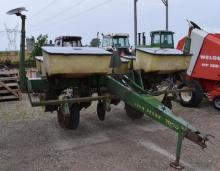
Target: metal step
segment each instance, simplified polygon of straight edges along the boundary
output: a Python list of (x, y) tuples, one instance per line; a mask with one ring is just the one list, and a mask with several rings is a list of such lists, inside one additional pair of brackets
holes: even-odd
[(12, 95), (9, 96), (0, 96), (0, 101), (14, 100), (18, 100), (20, 98)]

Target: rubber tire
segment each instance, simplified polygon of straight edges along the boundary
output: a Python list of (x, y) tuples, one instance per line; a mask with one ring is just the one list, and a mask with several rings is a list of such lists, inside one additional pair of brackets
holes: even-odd
[(192, 97), (190, 101), (184, 101), (181, 96), (181, 92), (179, 95), (180, 99), (180, 104), (185, 107), (196, 107), (202, 102), (204, 94), (203, 90), (201, 86), (198, 81), (194, 80), (186, 80), (184, 84), (184, 86), (186, 86), (190, 88), (194, 88), (194, 91), (192, 91)]
[(59, 112), (63, 112), (63, 111), (58, 109), (57, 114), (57, 119), (59, 124), (61, 128), (64, 128), (73, 130), (78, 128), (80, 117), (80, 109), (78, 105), (72, 105), (70, 108), (70, 114), (65, 114), (67, 115), (63, 116), (64, 114)]
[(216, 97), (215, 97), (213, 101), (213, 105), (216, 110), (220, 111), (220, 106), (219, 108), (216, 104), (216, 100), (220, 101), (220, 96)]
[[(162, 102), (162, 104), (163, 104), (167, 107), (172, 110), (172, 101), (170, 100), (165, 100), (165, 98)], [(168, 97), (166, 98), (170, 98), (172, 97)]]
[(67, 129), (71, 129), (74, 130), (78, 128), (80, 120), (80, 106), (76, 104), (73, 104), (70, 108), (70, 115), (68, 120), (67, 121), (66, 127)]
[(64, 119), (64, 115), (63, 117), (64, 114), (62, 113), (63, 111), (59, 108), (61, 108), (60, 105), (57, 111), (57, 120), (59, 124), (60, 127), (62, 128), (66, 128), (66, 115)]
[(105, 103), (101, 102), (98, 102), (97, 107), (97, 115), (100, 121), (104, 121), (105, 119), (106, 112), (105, 107)]
[(137, 110), (133, 108), (127, 104), (125, 104), (125, 108), (127, 116), (130, 118), (134, 120), (137, 119), (141, 119), (144, 115), (144, 113), (140, 112)]

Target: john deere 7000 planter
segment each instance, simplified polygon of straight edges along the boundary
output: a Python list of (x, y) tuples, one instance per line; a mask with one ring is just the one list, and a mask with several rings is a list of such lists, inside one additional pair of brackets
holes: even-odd
[[(33, 79), (26, 78), (24, 65), (25, 29), (25, 22), (26, 16), (20, 13), (26, 9), (24, 8), (18, 8), (8, 12), (8, 14), (15, 14), (21, 17), (22, 21), (21, 54), (20, 52), (20, 87), (23, 93), (27, 93), (33, 107), (44, 106), (46, 111), (57, 111), (57, 116), (60, 126), (71, 129), (75, 129), (78, 127), (80, 118), (80, 109), (89, 107), (92, 101), (98, 101), (97, 108), (97, 114), (100, 120), (105, 120), (105, 112), (110, 110), (110, 105), (112, 104), (116, 105), (122, 100), (125, 104), (125, 108), (128, 116), (133, 119), (137, 119), (141, 118), (145, 115), (171, 129), (177, 133), (178, 139), (176, 153), (176, 161), (170, 165), (181, 170), (180, 161), (180, 156), (183, 138), (186, 138), (204, 148), (206, 148), (206, 141), (208, 141), (208, 137), (204, 136), (187, 122), (180, 117), (172, 113), (170, 109), (164, 105), (151, 95), (148, 91), (144, 90), (141, 76), (139, 72), (133, 70), (132, 66), (130, 68), (126, 73), (117, 73), (114, 66), (114, 62), (117, 56), (102, 49), (97, 48), (79, 47), (75, 48), (71, 47), (43, 47), (43, 57), (38, 57), (37, 65), (39, 72), (38, 77)], [(36, 93), (40, 94), (40, 101), (32, 101), (31, 93)], [(109, 68), (110, 64), (113, 64), (111, 68)], [(129, 65), (133, 64), (132, 61)]]

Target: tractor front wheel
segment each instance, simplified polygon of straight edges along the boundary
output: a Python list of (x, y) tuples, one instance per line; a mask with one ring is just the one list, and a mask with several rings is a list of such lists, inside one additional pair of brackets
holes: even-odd
[(141, 119), (144, 115), (144, 113), (140, 112), (127, 104), (125, 104), (125, 109), (128, 117), (134, 120), (137, 119)]
[(190, 88), (193, 90), (186, 92), (180, 92), (179, 95), (180, 100), (180, 104), (185, 107), (197, 107), (201, 102), (203, 98), (203, 90), (200, 84), (195, 80), (186, 80), (183, 86), (184, 89), (184, 87), (186, 88)]
[(215, 97), (213, 101), (213, 104), (214, 108), (220, 111), (220, 96), (216, 97)]

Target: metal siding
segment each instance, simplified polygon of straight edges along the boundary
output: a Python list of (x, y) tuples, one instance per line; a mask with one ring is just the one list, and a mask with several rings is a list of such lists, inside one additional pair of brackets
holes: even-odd
[(220, 44), (220, 39), (219, 39), (215, 37), (211, 34), (209, 34), (205, 39), (200, 53), (192, 74), (192, 77), (197, 78), (202, 78), (208, 80), (212, 80), (219, 81), (220, 79), (220, 48), (219, 50)]

